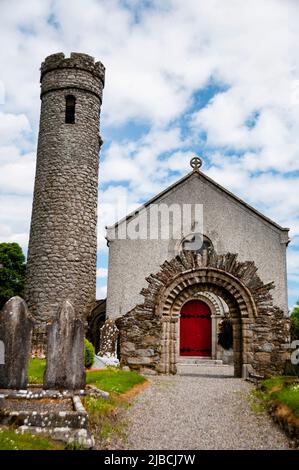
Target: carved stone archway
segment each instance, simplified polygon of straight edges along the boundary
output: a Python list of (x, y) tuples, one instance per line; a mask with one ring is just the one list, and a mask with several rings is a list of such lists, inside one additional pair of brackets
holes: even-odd
[(178, 315), (183, 305), (190, 300), (194, 299), (201, 300), (206, 303), (209, 307), (213, 315), (221, 315), (222, 313), (219, 303), (213, 295), (209, 292), (196, 289), (192, 286), (190, 286), (182, 291), (181, 295), (176, 299), (176, 301), (172, 307), (171, 315)]
[[(248, 327), (251, 322), (250, 318), (241, 315), (239, 306), (237, 300), (229, 293), (230, 286), (228, 277), (226, 288), (217, 285), (210, 282), (199, 282), (200, 278), (196, 270), (193, 277), (188, 277), (189, 285), (185, 288), (185, 276), (183, 275), (177, 278), (175, 286), (175, 296), (172, 295), (173, 291), (171, 290), (172, 303), (169, 302), (169, 296), (167, 296), (167, 303), (165, 304), (165, 299), (162, 295), (161, 305), (163, 305), (162, 322), (162, 342), (161, 359), (158, 370), (162, 373), (176, 373), (178, 333), (178, 326), (181, 308), (186, 301), (187, 295), (190, 299), (201, 298), (208, 304), (212, 311), (215, 311), (215, 306), (201, 293), (213, 293), (224, 299), (229, 307), (230, 316), (233, 323), (234, 349), (234, 367), (235, 375), (239, 377), (242, 375), (242, 368), (243, 364), (247, 364), (247, 356), (250, 351), (249, 342), (251, 335)], [(161, 308), (158, 303), (157, 309)]]
[(266, 375), (282, 370), (287, 354), (284, 346), (288, 338), (288, 322), (282, 311), (273, 305), (270, 290), (274, 287), (273, 283), (264, 284), (258, 275), (256, 265), (251, 261), (239, 262), (236, 254), (228, 253), (221, 256), (214, 252), (203, 251), (202, 255), (189, 251), (184, 251), (170, 261), (165, 261), (158, 273), (152, 274), (146, 279), (148, 286), (140, 292), (144, 297), (144, 302), (116, 321), (121, 333), (120, 341), (121, 363), (136, 369), (148, 368), (160, 373), (176, 373), (177, 325), (180, 309), (186, 299), (194, 296), (196, 292), (212, 293), (223, 299), (228, 306), (233, 323), (235, 375), (240, 377), (244, 368)]
[[(200, 300), (206, 304), (207, 304), (211, 312), (212, 328), (212, 358), (216, 360), (217, 348), (217, 319), (222, 318), (224, 311), (223, 307), (218, 296), (217, 296), (211, 292), (201, 290), (199, 286), (190, 286), (182, 291), (180, 296), (176, 300), (173, 306), (171, 316), (179, 318), (181, 310), (184, 304), (192, 300)], [(177, 324), (176, 331), (177, 342), (176, 347), (176, 355), (179, 355), (180, 342), (179, 335), (179, 327)]]

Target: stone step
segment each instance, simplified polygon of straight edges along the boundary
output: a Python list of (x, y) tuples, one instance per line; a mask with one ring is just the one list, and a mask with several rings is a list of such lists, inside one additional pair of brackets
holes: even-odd
[(222, 365), (224, 361), (220, 360), (213, 359), (210, 357), (195, 357), (188, 356), (184, 357), (179, 357), (177, 360), (177, 364), (178, 366), (185, 365)]

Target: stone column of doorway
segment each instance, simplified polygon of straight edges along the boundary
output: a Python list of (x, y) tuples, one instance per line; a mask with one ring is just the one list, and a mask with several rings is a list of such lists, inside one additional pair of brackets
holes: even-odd
[(212, 359), (217, 359), (217, 328), (218, 324), (217, 317), (216, 315), (211, 315), (212, 327)]
[(250, 329), (251, 319), (249, 318), (242, 318), (242, 343), (243, 347), (242, 354), (242, 363), (243, 361), (242, 370), (242, 376), (245, 380), (247, 378), (249, 366), (252, 362), (252, 354), (250, 351), (250, 346), (252, 343), (252, 330)]
[(233, 318), (232, 320), (233, 332), (233, 340), (234, 362), (234, 376), (237, 377), (242, 377), (242, 359), (243, 361), (242, 352), (242, 330), (241, 319), (239, 318)]

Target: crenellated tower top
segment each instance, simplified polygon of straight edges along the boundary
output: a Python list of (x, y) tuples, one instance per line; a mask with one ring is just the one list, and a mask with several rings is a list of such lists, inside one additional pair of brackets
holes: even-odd
[(41, 65), (41, 96), (43, 96), (46, 92), (63, 88), (78, 88), (95, 93), (101, 98), (101, 92), (104, 86), (105, 80), (105, 66), (99, 61), (95, 61), (94, 57), (87, 54), (72, 52), (69, 58), (65, 57), (64, 53), (57, 53), (47, 56)]

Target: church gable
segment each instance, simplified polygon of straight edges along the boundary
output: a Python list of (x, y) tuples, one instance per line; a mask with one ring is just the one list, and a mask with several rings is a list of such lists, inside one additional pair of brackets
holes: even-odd
[(229, 210), (229, 212), (236, 210), (240, 213), (243, 213), (243, 217), (251, 217), (251, 224), (255, 221), (262, 223), (270, 228), (285, 234), (285, 243), (289, 240), (287, 234), (289, 229), (281, 226), (245, 202), (201, 172), (197, 171), (192, 171), (157, 195), (152, 198), (133, 212), (129, 214), (112, 226), (108, 227), (108, 231), (111, 229), (116, 229), (123, 224), (129, 224), (142, 213), (149, 210), (152, 205), (165, 204), (169, 205), (176, 204), (203, 204), (205, 212), (212, 209), (216, 203), (218, 206), (218, 210)]
[[(273, 296), (277, 306), (287, 312), (286, 273), (286, 248), (288, 241), (288, 229), (281, 227), (254, 209), (196, 169), (150, 200), (141, 208), (107, 229), (107, 238), (109, 245), (109, 272), (107, 296), (107, 311), (110, 316), (123, 315), (141, 301), (140, 291), (145, 287), (145, 279), (151, 273), (157, 272), (163, 261), (172, 259), (184, 249), (201, 252), (205, 243), (220, 254), (237, 253), (240, 261), (254, 261), (259, 270), (260, 275), (264, 283), (274, 282), (275, 286)], [(117, 282), (121, 275), (125, 281), (121, 285)]]

